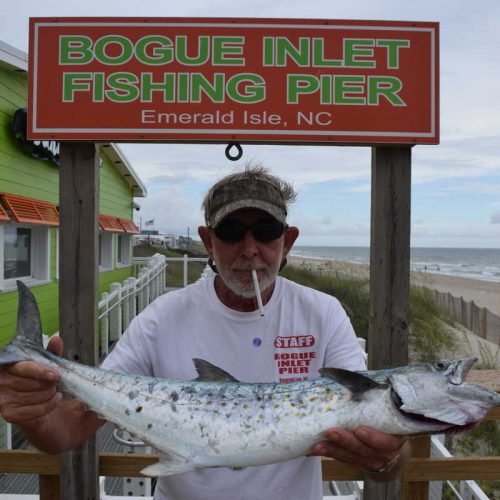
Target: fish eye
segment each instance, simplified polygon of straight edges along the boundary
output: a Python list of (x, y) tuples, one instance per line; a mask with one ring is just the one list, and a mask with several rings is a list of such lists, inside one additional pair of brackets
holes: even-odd
[(443, 371), (447, 369), (448, 367), (448, 363), (446, 363), (443, 361), (439, 361), (435, 363), (434, 362), (434, 367), (439, 371)]

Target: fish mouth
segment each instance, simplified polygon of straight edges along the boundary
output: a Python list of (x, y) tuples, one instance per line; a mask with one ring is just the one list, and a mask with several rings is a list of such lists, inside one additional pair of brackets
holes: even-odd
[[(395, 390), (391, 389), (391, 398), (393, 403), (400, 413), (406, 418), (416, 422), (433, 425), (434, 426), (439, 426), (439, 429), (434, 432), (460, 433), (469, 430), (477, 426), (478, 422), (473, 422), (461, 425), (453, 424), (419, 414), (412, 413), (402, 410), (403, 401), (402, 400)], [(426, 432), (422, 434), (430, 434)]]
[(468, 357), (470, 358), (465, 358), (457, 361), (454, 366), (449, 376), (449, 380), (452, 384), (457, 385), (461, 385), (464, 381), (468, 373), (472, 367), (476, 362), (479, 359), (474, 357)]

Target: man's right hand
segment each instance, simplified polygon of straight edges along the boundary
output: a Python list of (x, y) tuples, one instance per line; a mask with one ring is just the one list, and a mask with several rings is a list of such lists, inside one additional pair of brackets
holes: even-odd
[[(75, 399), (64, 401), (57, 387), (57, 383), (59, 379), (57, 372), (32, 361), (23, 361), (0, 368), (0, 411), (6, 420), (20, 427), (29, 441), (39, 449), (47, 453), (54, 454), (62, 453), (80, 445), (83, 441), (93, 435), (104, 422), (93, 412), (87, 409), (83, 403)], [(47, 348), (51, 352), (57, 355), (62, 355), (63, 349), (63, 341), (58, 337), (52, 337)]]
[[(63, 398), (56, 385), (59, 378), (57, 372), (38, 363), (31, 361), (24, 361), (0, 367), (0, 411), (5, 420), (22, 427), (34, 425), (37, 420), (52, 412)], [(53, 337), (49, 343), (48, 350), (57, 355), (62, 355), (63, 349), (63, 341), (58, 337)]]

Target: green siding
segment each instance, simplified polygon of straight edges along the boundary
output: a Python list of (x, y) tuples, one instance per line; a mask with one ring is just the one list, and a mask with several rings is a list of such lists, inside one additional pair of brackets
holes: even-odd
[(0, 68), (0, 192), (4, 192), (34, 198), (56, 204), (58, 203), (59, 169), (51, 162), (35, 159), (23, 151), (12, 130), (12, 119), (15, 111), (19, 108), (26, 106), (27, 78), (25, 74), (21, 74)]
[[(16, 109), (27, 106), (27, 74), (0, 68), (0, 191), (58, 204), (59, 182), (59, 170), (57, 166), (48, 161), (38, 160), (23, 151), (20, 143), (15, 137), (11, 127), (12, 118)], [(100, 213), (117, 217), (131, 219), (133, 211), (133, 194), (131, 189), (109, 159), (103, 154), (100, 182)], [(33, 286), (32, 290), (39, 304), (44, 333), (51, 334), (58, 331), (58, 307), (57, 254), (57, 244), (58, 230), (54, 227), (50, 231), (50, 283)], [(7, 342), (15, 332), (18, 299), (16, 291), (0, 292), (0, 344)], [(98, 298), (114, 282), (121, 282), (133, 274), (133, 267), (129, 266), (100, 273), (99, 277)], [(116, 262), (116, 236), (113, 242), (113, 261)]]
[(133, 192), (124, 179), (106, 156), (102, 153), (103, 165), (101, 169), (100, 182), (100, 213), (122, 218), (132, 219), (133, 203)]

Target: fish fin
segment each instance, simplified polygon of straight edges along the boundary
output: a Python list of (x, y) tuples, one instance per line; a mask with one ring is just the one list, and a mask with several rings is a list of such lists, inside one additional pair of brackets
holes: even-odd
[(176, 455), (162, 454), (159, 461), (142, 469), (141, 474), (152, 477), (165, 476), (173, 475), (188, 472), (194, 470), (195, 466), (188, 460)]
[(194, 358), (193, 361), (198, 374), (198, 377), (194, 380), (198, 381), (215, 382), (240, 382), (230, 374), (222, 369), (216, 366), (205, 360), (197, 358)]
[(320, 374), (324, 377), (329, 378), (345, 386), (355, 395), (359, 395), (371, 389), (384, 389), (388, 387), (387, 384), (379, 383), (360, 373), (338, 368), (332, 368), (326, 367), (320, 369)]
[(23, 282), (18, 280), (17, 282), (19, 297), (16, 332), (14, 337), (9, 344), (0, 349), (0, 365), (10, 364), (30, 359), (30, 357), (26, 354), (22, 348), (23, 345), (28, 344), (33, 347), (43, 347), (41, 321), (38, 306), (34, 297), (30, 290)]
[(42, 328), (39, 310), (36, 300), (29, 288), (21, 281), (16, 280), (19, 296), (19, 301), (17, 319), (16, 332), (15, 337), (17, 338), (22, 337), (41, 347), (43, 344)]
[(18, 362), (23, 361), (30, 359), (20, 348), (12, 344), (0, 349), (0, 365), (4, 365)]

